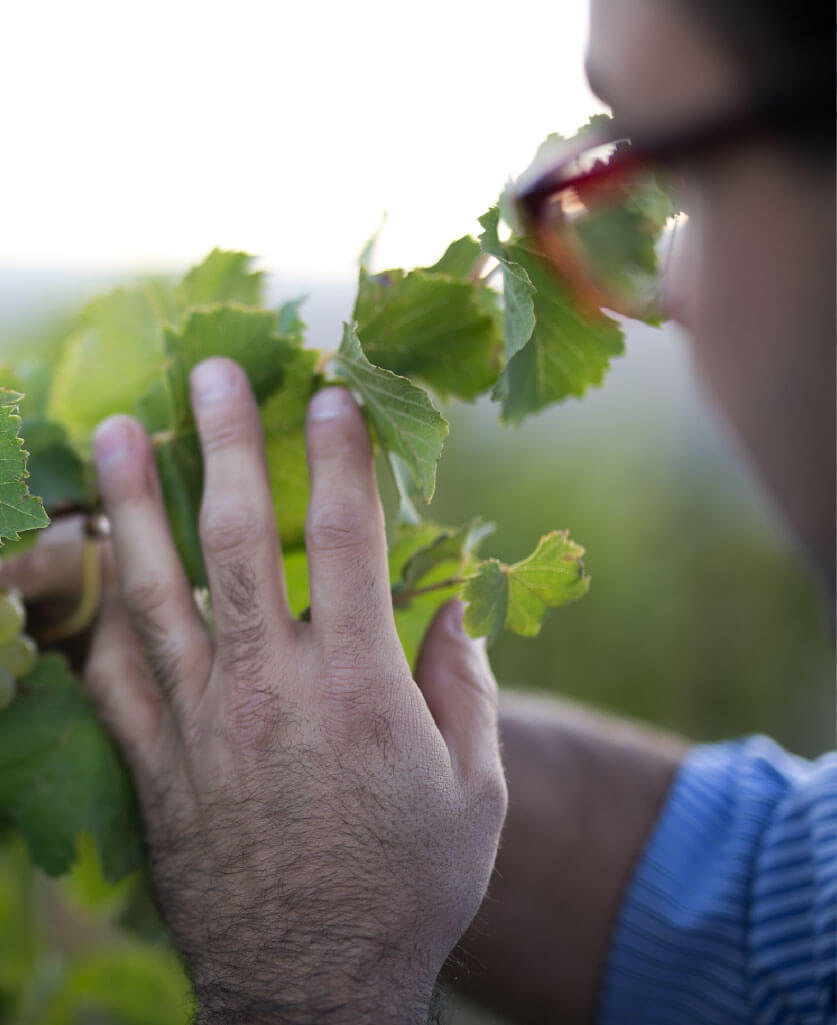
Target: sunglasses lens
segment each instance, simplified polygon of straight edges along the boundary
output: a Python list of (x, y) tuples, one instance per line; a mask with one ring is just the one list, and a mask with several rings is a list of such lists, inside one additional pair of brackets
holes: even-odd
[(543, 207), (538, 232), (545, 254), (568, 281), (588, 302), (630, 315), (651, 318), (659, 317), (660, 267), (659, 254), (677, 211), (672, 192), (663, 174), (642, 168), (624, 157), (631, 151), (628, 143), (612, 143), (582, 151), (562, 169), (567, 186), (559, 188)]

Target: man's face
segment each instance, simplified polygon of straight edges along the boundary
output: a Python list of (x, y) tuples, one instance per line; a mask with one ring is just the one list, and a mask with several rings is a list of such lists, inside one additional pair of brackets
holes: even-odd
[[(834, 559), (834, 171), (786, 151), (776, 140), (766, 139), (732, 146), (710, 158), (687, 162), (681, 168), (688, 222), (680, 227), (663, 289), (669, 314), (685, 327), (692, 341), (694, 362), (709, 393), (732, 426), (803, 543), (832, 574)], [(698, 117), (729, 112), (748, 91), (747, 71), (679, 0), (592, 0), (587, 65), (591, 84), (619, 119), (631, 125), (683, 129)]]

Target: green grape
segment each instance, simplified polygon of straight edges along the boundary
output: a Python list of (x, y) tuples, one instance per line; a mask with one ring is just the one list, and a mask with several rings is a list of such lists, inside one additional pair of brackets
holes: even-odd
[(37, 649), (33, 639), (23, 633), (10, 642), (0, 647), (0, 667), (17, 679), (25, 675), (34, 668), (37, 657)]
[(23, 605), (18, 593), (13, 591), (0, 591), (0, 645), (4, 645), (10, 642), (20, 634), (25, 624), (25, 613)]
[(10, 705), (14, 698), (16, 693), (16, 682), (12, 674), (0, 666), (0, 712)]

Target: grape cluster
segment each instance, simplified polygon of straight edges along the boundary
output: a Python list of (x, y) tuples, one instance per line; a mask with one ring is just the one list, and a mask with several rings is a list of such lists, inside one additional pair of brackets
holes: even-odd
[(34, 666), (38, 655), (34, 640), (23, 632), (25, 624), (25, 610), (19, 594), (15, 591), (0, 589), (0, 710), (6, 708), (13, 700), (17, 687), (17, 680), (28, 673)]

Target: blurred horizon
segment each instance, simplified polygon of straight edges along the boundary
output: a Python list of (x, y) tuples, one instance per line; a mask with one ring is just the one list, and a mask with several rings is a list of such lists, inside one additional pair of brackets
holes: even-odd
[(520, 0), (511, 23), (509, 9), (495, 0), (448, 3), (432, 0), (406, 19), (382, 0), (361, 0), (347, 8), (318, 5), (276, 5), (244, 0), (233, 9), (216, 2), (148, 0), (139, 10), (96, 0), (81, 0), (71, 7), (49, 0), (44, 4), (15, 6), (7, 11), (0, 51), (0, 89), (16, 101), (5, 106), (0, 124), (6, 151), (20, 158), (6, 161), (2, 170), (0, 265), (150, 272), (193, 261), (215, 245), (254, 252), (275, 270), (334, 277), (347, 276), (363, 243), (389, 213), (380, 256), (384, 265), (430, 264), (447, 241), (466, 233), (498, 196), (508, 177), (522, 171), (548, 133), (571, 133), (602, 107), (589, 91), (582, 67), (588, 18), (585, 6), (564, 8), (538, 0)]

